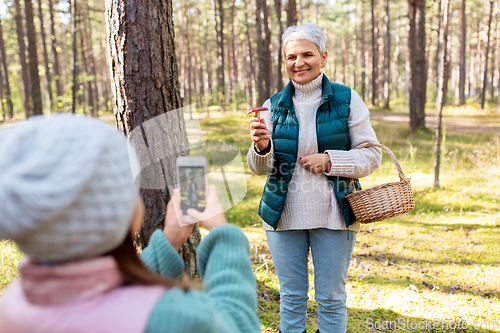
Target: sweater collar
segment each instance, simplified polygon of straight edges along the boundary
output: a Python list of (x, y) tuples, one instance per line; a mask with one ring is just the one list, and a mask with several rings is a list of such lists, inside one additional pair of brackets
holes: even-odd
[(32, 304), (45, 305), (55, 305), (79, 300), (92, 298), (105, 293), (123, 284), (122, 276), (117, 266), (115, 259), (111, 256), (98, 257), (55, 265), (46, 266), (38, 264), (28, 258), (22, 264), (20, 268), (22, 285), (26, 299)]
[(322, 80), (324, 75), (321, 71), (317, 78), (305, 84), (301, 84), (291, 81), (294, 86), (295, 90), (294, 94), (295, 98), (303, 100), (314, 98), (320, 98), (322, 91)]
[[(284, 108), (289, 110), (293, 110), (293, 104), (292, 97), (295, 91), (295, 84), (291, 79), (283, 91), (283, 92), (279, 100), (278, 105)], [(325, 103), (333, 98), (333, 93), (330, 82), (325, 74), (321, 73), (321, 87), (322, 91), (321, 96), (321, 104)], [(315, 79), (307, 84), (311, 83), (317, 79)]]

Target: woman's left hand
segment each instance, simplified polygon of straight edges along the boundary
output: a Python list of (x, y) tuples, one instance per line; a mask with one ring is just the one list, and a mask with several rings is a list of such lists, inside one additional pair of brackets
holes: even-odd
[(321, 173), (328, 169), (329, 167), (330, 161), (329, 154), (327, 154), (323, 153), (323, 154), (318, 153), (316, 154), (307, 155), (305, 156), (300, 158), (300, 162), (305, 169), (310, 171), (314, 173)]

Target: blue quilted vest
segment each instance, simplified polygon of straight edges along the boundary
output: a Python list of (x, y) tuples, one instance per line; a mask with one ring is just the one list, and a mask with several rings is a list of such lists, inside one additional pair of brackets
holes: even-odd
[[(288, 186), (293, 174), (297, 160), (299, 124), (293, 108), (292, 97), (295, 89), (291, 80), (283, 91), (279, 92), (270, 98), (273, 123), (272, 137), (274, 148), (274, 162), (273, 169), (268, 176), (259, 207), (258, 214), (264, 221), (276, 230), (284, 205), (288, 191)], [(324, 74), (322, 82), (322, 99), (316, 115), (316, 126), (318, 151), (322, 153), (328, 150), (351, 150), (348, 123), (348, 117), (350, 112), (351, 90), (348, 86), (330, 82)], [(355, 223), (355, 218), (346, 196), (351, 193), (349, 178), (334, 176), (326, 176), (334, 191), (347, 227)], [(359, 182), (356, 178), (355, 183), (357, 191), (361, 189)]]

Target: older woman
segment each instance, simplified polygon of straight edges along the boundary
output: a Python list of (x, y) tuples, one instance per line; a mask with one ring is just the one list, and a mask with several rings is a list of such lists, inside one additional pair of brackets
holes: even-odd
[(284, 48), (286, 72), (291, 80), (284, 90), (273, 96), (262, 105), (270, 110), (262, 113), (262, 118), (254, 117), (250, 119), (251, 136), (253, 143), (248, 153), (248, 164), (253, 173), (260, 175), (269, 174), (259, 208), (259, 214), (265, 222), (264, 227), (280, 285), (280, 331), (284, 333), (305, 332), (309, 282), (308, 273), (308, 253), (311, 248), (314, 267), (315, 298), (318, 304), (318, 317), (319, 331), (329, 333), (345, 332), (347, 323), (345, 283), (351, 256), (359, 226), (346, 199), (350, 192), (349, 179), (354, 178), (356, 187), (360, 187), (357, 179), (368, 175), (380, 166), (382, 152), (375, 148), (355, 149), (367, 142), (378, 142), (369, 118), (369, 110), (355, 91), (341, 84), (331, 83), (321, 70), (325, 65), (327, 54), (325, 47), (326, 39), (323, 32), (316, 24), (307, 23), (300, 26), (289, 27), (282, 36)]

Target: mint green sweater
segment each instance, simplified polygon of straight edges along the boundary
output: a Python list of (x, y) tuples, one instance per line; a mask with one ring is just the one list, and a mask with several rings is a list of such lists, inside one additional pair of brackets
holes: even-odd
[[(197, 252), (197, 263), (199, 271), (203, 278), (203, 291), (193, 290), (186, 292), (178, 288), (170, 289), (159, 301), (151, 313), (146, 332), (151, 333), (168, 332), (189, 333), (260, 332), (259, 320), (256, 313), (257, 307), (256, 284), (249, 255), (249, 247), (248, 240), (240, 229), (233, 225), (225, 225), (213, 229), (200, 243)], [(182, 275), (184, 264), (179, 255), (166, 239), (161, 231), (157, 230), (153, 233), (148, 247), (144, 249), (141, 258), (148, 268), (156, 273), (169, 278), (178, 278)]]

